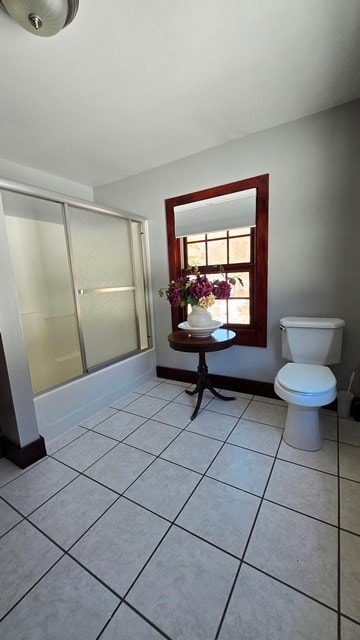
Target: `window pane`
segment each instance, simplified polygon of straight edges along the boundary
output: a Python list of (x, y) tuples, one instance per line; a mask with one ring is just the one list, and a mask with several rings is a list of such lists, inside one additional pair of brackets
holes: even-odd
[[(231, 298), (235, 298), (250, 297), (250, 272), (239, 272), (237, 273), (229, 273), (228, 276), (230, 278), (235, 278), (237, 282), (232, 288), (231, 294)], [(243, 284), (238, 281), (239, 277)]]
[(214, 304), (209, 309), (214, 320), (220, 321), (224, 323), (228, 323), (227, 316), (227, 301), (225, 300), (221, 300), (217, 299)]
[(208, 244), (208, 265), (224, 264), (228, 263), (227, 262), (227, 242), (225, 238), (221, 240), (209, 241)]
[(225, 230), (221, 230), (219, 231), (214, 232), (210, 233), (207, 233), (207, 237), (208, 241), (210, 239), (226, 238), (227, 236), (227, 231)]
[(250, 324), (250, 306), (248, 298), (243, 300), (238, 299), (230, 299), (228, 302), (229, 323)]
[(242, 263), (250, 261), (250, 236), (242, 236), (244, 237), (229, 238), (229, 263)]
[(197, 242), (193, 243), (187, 244), (187, 259), (188, 265), (195, 266), (202, 266), (206, 265), (206, 247), (205, 242)]
[(240, 228), (234, 229), (229, 230), (229, 236), (249, 235), (251, 230), (251, 228), (249, 227), (244, 227)]
[(187, 236), (187, 241), (190, 242), (204, 241), (205, 239), (205, 235), (204, 233), (202, 234), (191, 235)]

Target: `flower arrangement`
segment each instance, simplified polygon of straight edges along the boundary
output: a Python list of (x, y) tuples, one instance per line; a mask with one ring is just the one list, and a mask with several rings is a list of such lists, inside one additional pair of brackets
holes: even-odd
[(183, 276), (169, 283), (168, 286), (159, 290), (159, 294), (161, 297), (165, 296), (172, 307), (185, 307), (189, 304), (193, 306), (197, 305), (204, 309), (214, 304), (216, 299), (225, 299), (230, 297), (231, 287), (236, 282), (233, 277), (226, 281), (223, 276), (219, 279), (212, 281), (209, 280), (206, 275), (201, 275), (197, 267), (190, 267)]

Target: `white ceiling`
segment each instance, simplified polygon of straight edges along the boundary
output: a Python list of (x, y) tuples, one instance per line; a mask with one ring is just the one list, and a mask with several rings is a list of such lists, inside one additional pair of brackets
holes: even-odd
[(79, 11), (73, 23), (54, 37), (40, 38), (28, 33), (0, 10), (0, 157), (92, 186), (108, 183), (258, 131), (290, 121), (360, 97), (360, 0), (147, 0), (80, 0)]

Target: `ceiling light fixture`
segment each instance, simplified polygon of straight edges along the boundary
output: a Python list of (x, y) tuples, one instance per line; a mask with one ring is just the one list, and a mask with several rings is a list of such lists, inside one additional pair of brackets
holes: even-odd
[(1, 0), (2, 4), (12, 18), (28, 31), (36, 35), (48, 37), (56, 34), (73, 21), (78, 11), (79, 0)]

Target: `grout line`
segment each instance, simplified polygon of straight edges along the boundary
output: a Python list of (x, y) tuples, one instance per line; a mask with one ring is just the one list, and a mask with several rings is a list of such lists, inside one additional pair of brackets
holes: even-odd
[(340, 433), (339, 423), (339, 419), (337, 416), (337, 476), (338, 498), (338, 522), (337, 543), (338, 547), (337, 552), (337, 606), (338, 610), (337, 621), (337, 636), (338, 640), (341, 640), (341, 571), (341, 533), (340, 529), (341, 519), (340, 488), (340, 447), (339, 443)]
[[(214, 640), (218, 640), (219, 635), (233, 594), (235, 587), (237, 583), (238, 579), (244, 559), (246, 555), (255, 526), (259, 516), (260, 510), (262, 506), (264, 498), (272, 473), (276, 461), (276, 457), (275, 455), (272, 466), (270, 470), (268, 478), (264, 488), (263, 494), (260, 500), (251, 529), (250, 530), (247, 541), (245, 545), (239, 567), (234, 579), (222, 616), (220, 620), (216, 634)], [(282, 439), (279, 442), (276, 454), (277, 455), (281, 445)]]

